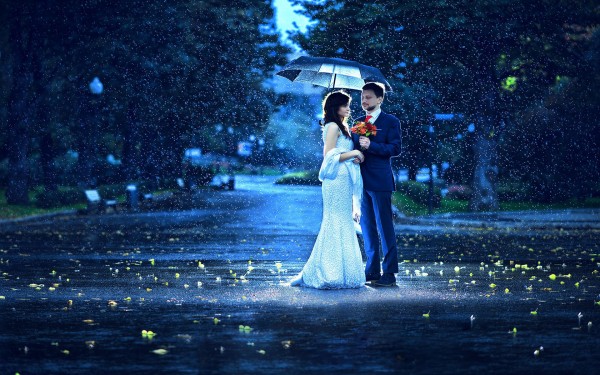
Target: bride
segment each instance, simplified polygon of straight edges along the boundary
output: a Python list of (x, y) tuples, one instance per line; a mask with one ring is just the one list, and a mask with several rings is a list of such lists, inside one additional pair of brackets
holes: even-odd
[(323, 113), (324, 121), (323, 134), (324, 148), (323, 153), (324, 157), (318, 177), (322, 182), (323, 216), (319, 233), (310, 256), (301, 273), (291, 280), (290, 286), (303, 286), (322, 289), (357, 288), (365, 285), (365, 276), (363, 263), (353, 221), (353, 200), (355, 218), (360, 219), (360, 202), (363, 188), (359, 165), (364, 159), (363, 152), (354, 149), (347, 123), (350, 112), (351, 97), (343, 91), (336, 91), (327, 95), (323, 102)]

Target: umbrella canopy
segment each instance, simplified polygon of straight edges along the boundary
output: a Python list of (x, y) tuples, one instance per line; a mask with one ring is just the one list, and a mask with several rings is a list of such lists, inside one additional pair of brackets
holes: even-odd
[(302, 56), (290, 62), (280, 71), (275, 73), (294, 82), (305, 82), (332, 89), (335, 88), (343, 88), (361, 90), (362, 86), (367, 82), (379, 82), (385, 85), (387, 91), (392, 91), (391, 87), (379, 69), (352, 61), (339, 58), (317, 57)]

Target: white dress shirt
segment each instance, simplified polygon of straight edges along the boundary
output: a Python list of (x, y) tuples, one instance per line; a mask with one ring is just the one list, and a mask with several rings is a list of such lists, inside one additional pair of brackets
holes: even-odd
[(371, 123), (374, 123), (377, 119), (381, 112), (381, 108), (379, 107), (374, 111), (370, 113), (367, 112), (366, 115), (370, 115), (372, 116), (370, 120)]

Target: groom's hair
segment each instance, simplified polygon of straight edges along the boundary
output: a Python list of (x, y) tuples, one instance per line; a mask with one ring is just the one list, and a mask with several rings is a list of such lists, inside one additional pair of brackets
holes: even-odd
[(382, 83), (376, 82), (368, 82), (362, 87), (362, 91), (369, 90), (373, 91), (377, 98), (378, 97), (384, 97), (385, 95), (385, 87)]

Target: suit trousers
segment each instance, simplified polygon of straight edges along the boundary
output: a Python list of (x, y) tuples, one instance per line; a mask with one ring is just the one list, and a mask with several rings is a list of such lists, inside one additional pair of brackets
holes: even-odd
[[(367, 257), (367, 261), (365, 272), (368, 275), (372, 275), (379, 274), (383, 268), (383, 273), (398, 273), (398, 254), (394, 229), (392, 208), (391, 205), (391, 192), (387, 191), (370, 191), (364, 190), (361, 208), (362, 213), (361, 222), (361, 227), (363, 234), (365, 252)], [(383, 261), (381, 264), (380, 251), (380, 241), (382, 247)]]

